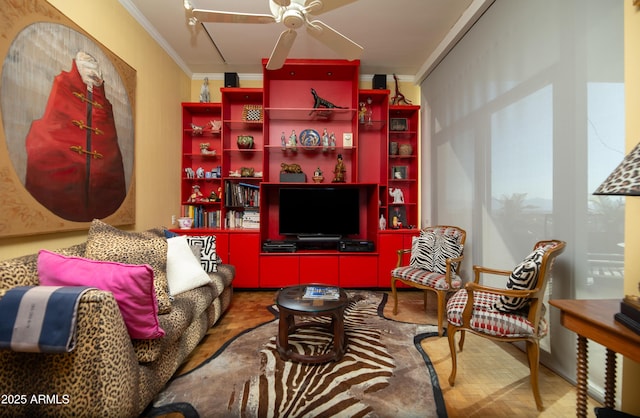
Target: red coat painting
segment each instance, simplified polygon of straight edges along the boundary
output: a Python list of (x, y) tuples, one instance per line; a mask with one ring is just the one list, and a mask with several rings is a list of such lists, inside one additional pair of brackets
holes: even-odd
[(60, 217), (70, 221), (83, 222), (104, 218), (112, 214), (120, 207), (126, 196), (125, 176), (111, 104), (104, 94), (104, 87), (97, 62), (90, 55), (80, 52), (76, 57), (69, 72), (63, 72), (55, 78), (43, 116), (33, 122), (26, 138), (27, 164), (25, 187), (38, 202)]

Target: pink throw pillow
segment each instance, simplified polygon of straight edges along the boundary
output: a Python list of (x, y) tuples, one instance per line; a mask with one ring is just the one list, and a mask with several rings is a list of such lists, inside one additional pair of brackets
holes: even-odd
[(149, 264), (136, 265), (105, 261), (99, 261), (76, 257), (66, 256), (45, 250), (40, 250), (38, 257), (38, 271), (40, 284), (50, 286), (91, 286), (106, 291), (112, 292), (117, 302), (131, 338), (138, 339), (151, 339), (163, 337), (165, 333), (158, 323), (158, 304), (154, 288), (153, 271)]

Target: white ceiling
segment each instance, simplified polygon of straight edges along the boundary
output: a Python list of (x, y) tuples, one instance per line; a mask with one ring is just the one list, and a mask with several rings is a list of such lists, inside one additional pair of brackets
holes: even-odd
[[(359, 0), (315, 17), (362, 46), (364, 51), (361, 57), (360, 74), (398, 74), (419, 82), (459, 40), (494, 0)], [(187, 24), (188, 15), (183, 6), (183, 0), (120, 0), (120, 2), (191, 78), (214, 73), (233, 72), (249, 74), (262, 74), (261, 59), (269, 57), (279, 35), (285, 29), (282, 23), (262, 24), (232, 23), (200, 23), (193, 27)], [(248, 13), (271, 14), (268, 0), (190, 0), (194, 8)], [(300, 28), (289, 58), (330, 59), (340, 58), (333, 51), (310, 36)]]

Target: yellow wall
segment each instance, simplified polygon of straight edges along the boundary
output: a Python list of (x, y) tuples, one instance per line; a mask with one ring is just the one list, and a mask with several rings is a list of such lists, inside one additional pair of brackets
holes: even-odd
[[(180, 102), (188, 101), (191, 88), (189, 78), (116, 0), (93, 0), (89, 1), (67, 0), (49, 0), (51, 4), (134, 68), (137, 72), (137, 82), (135, 102), (135, 131), (136, 223), (130, 229), (143, 230), (151, 227), (170, 224), (172, 214), (177, 214), (179, 210), (179, 198), (181, 122)], [(86, 231), (78, 231), (16, 238), (0, 238), (0, 259), (7, 259), (16, 256), (35, 252), (41, 248), (54, 249), (84, 241), (86, 237)]]
[[(640, 39), (640, 9), (632, 4), (632, 0), (626, 0), (624, 15), (624, 41), (625, 73), (626, 147), (629, 152), (640, 140), (640, 119), (636, 116), (640, 110), (640, 50), (638, 46)], [(640, 254), (640, 237), (637, 233), (640, 229), (640, 197), (631, 197), (626, 199), (625, 238), (625, 277), (624, 290), (625, 294), (639, 295), (640, 269), (640, 258), (636, 255)], [(622, 400), (622, 410), (640, 416), (640, 398), (637, 393), (640, 385), (640, 364), (627, 359), (623, 359), (622, 376), (623, 381), (621, 390)]]

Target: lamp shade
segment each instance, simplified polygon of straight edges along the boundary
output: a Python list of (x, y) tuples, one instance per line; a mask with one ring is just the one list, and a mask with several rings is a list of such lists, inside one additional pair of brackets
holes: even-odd
[(613, 195), (636, 196), (640, 196), (640, 142), (623, 160), (616, 168), (598, 188), (593, 194), (596, 195)]

